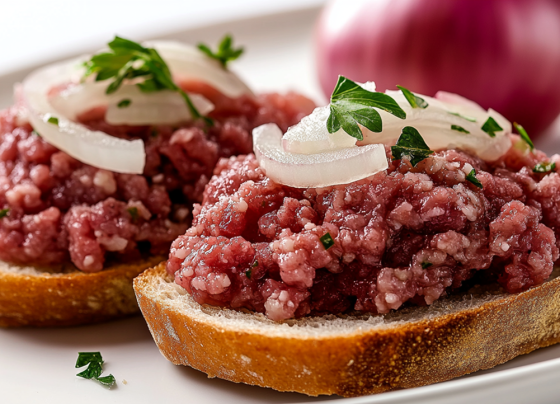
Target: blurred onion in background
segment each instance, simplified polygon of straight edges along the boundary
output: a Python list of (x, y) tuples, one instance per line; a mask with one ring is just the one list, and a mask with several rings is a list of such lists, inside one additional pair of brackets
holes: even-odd
[(319, 78), (324, 93), (329, 97), (339, 74), (360, 82), (376, 81), (378, 91), (395, 88), (397, 84), (422, 94), (433, 95), (440, 90), (454, 92), (473, 100), (485, 108), (492, 108), (524, 126), (532, 137), (538, 137), (560, 113), (560, 0), (338, 0), (332, 2), (324, 9), (317, 26), (316, 47)]

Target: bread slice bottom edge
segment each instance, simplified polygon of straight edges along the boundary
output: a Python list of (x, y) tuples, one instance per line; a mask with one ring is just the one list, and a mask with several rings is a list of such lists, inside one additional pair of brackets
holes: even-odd
[(164, 260), (163, 256), (155, 256), (129, 263), (117, 264), (95, 273), (85, 273), (70, 265), (54, 271), (50, 268), (39, 268), (15, 265), (0, 261), (0, 327), (20, 327), (24, 326), (37, 327), (71, 326), (105, 321), (133, 314), (139, 312), (137, 303), (132, 286), (133, 279), (144, 270)]
[(334, 394), (350, 397), (421, 386), (448, 380), (482, 369), (487, 369), (539, 348), (560, 342), (560, 278), (556, 277), (542, 285), (518, 294), (478, 291), (440, 300), (428, 307), (410, 308), (387, 315), (328, 316), (307, 318), (276, 323), (259, 314), (199, 305), (166, 274), (164, 262), (135, 278), (134, 287), (139, 304), (154, 339), (162, 354), (174, 364), (191, 366), (213, 377), (285, 391), (293, 391), (315, 396)]

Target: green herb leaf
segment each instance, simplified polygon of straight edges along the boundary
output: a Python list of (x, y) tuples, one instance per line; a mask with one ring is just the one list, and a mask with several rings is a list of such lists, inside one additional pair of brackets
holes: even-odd
[(495, 120), (491, 117), (489, 117), (486, 121), (481, 128), (482, 130), (488, 134), (492, 138), (496, 136), (496, 132), (502, 131), (503, 130)]
[(421, 267), (422, 265), (422, 269), (426, 269), (432, 266), (433, 264), (430, 262), (422, 262)]
[(115, 382), (115, 377), (111, 374), (107, 375), (109, 376), (99, 377), (96, 380), (103, 385), (109, 387), (111, 387), (115, 385), (116, 381)]
[(399, 88), (413, 109), (414, 108), (420, 108), (424, 109), (428, 107), (428, 103), (422, 98), (417, 96), (409, 90), (401, 86), (397, 85), (397, 88)]
[(100, 352), (79, 352), (77, 361), (75, 367), (79, 368), (87, 365), (87, 368), (83, 371), (77, 374), (77, 376), (88, 379), (96, 380), (103, 385), (108, 387), (112, 387), (115, 383), (115, 378), (111, 373), (110, 375), (101, 377), (103, 361), (102, 357)]
[(556, 164), (553, 162), (550, 162), (546, 163), (539, 163), (533, 168), (533, 172), (538, 173), (546, 173), (554, 171), (556, 168)]
[(259, 264), (257, 260), (255, 260), (255, 261), (252, 265), (250, 269), (245, 272), (245, 276), (246, 275), (248, 279), (251, 279), (252, 273), (252, 269), (256, 268)]
[(476, 122), (477, 120), (476, 118), (467, 116), (457, 113), (453, 112), (449, 112), (449, 114), (459, 117), (466, 120), (470, 122)]
[(131, 207), (127, 209), (127, 210), (131, 217), (132, 221), (132, 222), (136, 222), (138, 220), (139, 216), (138, 209), (135, 207)]
[[(174, 83), (171, 73), (167, 65), (156, 50), (152, 48), (146, 48), (135, 42), (117, 36), (108, 45), (112, 52), (106, 52), (95, 55), (84, 64), (86, 70), (84, 78), (95, 73), (95, 81), (113, 80), (106, 89), (107, 94), (115, 93), (125, 80), (144, 79), (136, 84), (142, 91), (147, 93), (166, 89), (178, 92), (183, 98), (191, 114), (194, 119), (201, 119), (208, 124), (213, 124), (210, 119), (201, 115), (192, 102), (187, 94)], [(124, 100), (119, 103), (119, 107), (125, 107), (129, 105), (120, 105)]]
[(103, 360), (101, 355), (100, 352), (79, 352), (77, 361), (75, 367), (78, 368), (85, 366), (92, 362), (99, 362), (103, 363)]
[(218, 46), (217, 50), (214, 52), (206, 45), (201, 43), (197, 45), (199, 50), (200, 50), (208, 56), (219, 61), (225, 69), (228, 62), (235, 60), (241, 56), (244, 51), (244, 47), (233, 48), (233, 40), (231, 35), (226, 35), (221, 41)]
[(456, 131), (464, 133), (469, 134), (470, 132), (462, 127), (457, 125), (451, 125), (451, 129)]
[(334, 241), (332, 237), (328, 231), (326, 234), (321, 237), (320, 236), (320, 240), (326, 250), (327, 250), (333, 246), (334, 245)]
[(418, 131), (412, 127), (408, 126), (404, 128), (395, 146), (390, 147), (393, 156), (393, 160), (398, 160), (403, 158), (404, 156), (408, 156), (413, 167), (430, 155), (434, 153), (427, 145)]
[(117, 105), (118, 108), (125, 108), (131, 105), (131, 100), (129, 99), (122, 99)]
[(102, 371), (102, 362), (90, 362), (87, 368), (83, 371), (77, 374), (77, 376), (88, 379), (96, 379), (101, 375)]
[(7, 216), (10, 210), (9, 208), (4, 208), (6, 209), (1, 209), (0, 212), (0, 218), (3, 218)]
[(330, 112), (327, 122), (327, 128), (329, 133), (334, 133), (341, 128), (349, 135), (359, 140), (363, 140), (363, 134), (358, 124), (363, 126), (374, 132), (381, 132), (382, 128), (382, 123), (380, 113), (373, 108), (378, 108), (402, 119), (406, 118), (406, 113), (391, 97), (385, 94), (376, 92), (371, 92), (364, 89), (356, 83), (340, 75), (331, 97)]
[(32, 135), (39, 136), (37, 137), (42, 137), (37, 131), (33, 130), (32, 133)]
[(470, 171), (470, 173), (466, 176), (466, 180), (470, 181), (473, 184), (477, 187), (482, 189), (483, 187), (482, 183), (476, 178), (476, 172), (474, 168)]
[(45, 121), (47, 122), (57, 126), (59, 125), (59, 120), (58, 118), (53, 116), (49, 116), (47, 120)]
[(522, 126), (515, 122), (513, 124), (516, 129), (520, 135), (521, 139), (525, 141), (529, 146), (532, 151), (534, 149), (534, 145), (532, 141), (528, 135), (526, 131)]

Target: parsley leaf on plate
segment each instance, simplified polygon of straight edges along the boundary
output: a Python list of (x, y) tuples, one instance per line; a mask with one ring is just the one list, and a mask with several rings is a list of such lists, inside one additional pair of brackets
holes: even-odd
[(329, 133), (335, 133), (341, 128), (349, 135), (359, 140), (363, 140), (363, 135), (361, 130), (359, 124), (374, 132), (381, 132), (382, 128), (382, 122), (380, 114), (373, 108), (379, 108), (399, 118), (406, 119), (406, 114), (393, 98), (383, 93), (369, 91), (343, 76), (339, 76), (338, 81), (331, 96), (330, 113), (327, 122), (327, 128)]
[(78, 368), (86, 366), (88, 367), (85, 370), (77, 374), (77, 376), (88, 379), (96, 380), (102, 384), (108, 387), (112, 387), (115, 383), (115, 377), (111, 374), (101, 377), (103, 361), (102, 357), (100, 352), (79, 352), (77, 361), (75, 367)]
[(413, 167), (430, 155), (434, 153), (427, 145), (418, 131), (412, 127), (408, 126), (403, 128), (402, 132), (395, 146), (390, 147), (393, 156), (393, 160), (397, 160), (401, 159), (405, 156), (409, 157)]
[(208, 56), (219, 61), (225, 69), (228, 62), (235, 60), (241, 56), (244, 51), (244, 47), (240, 47), (236, 49), (233, 46), (233, 40), (231, 35), (226, 35), (220, 42), (216, 51), (212, 51), (208, 46), (202, 43), (198, 44), (198, 49), (204, 53)]
[(208, 124), (212, 124), (212, 120), (201, 115), (185, 92), (174, 83), (171, 73), (167, 65), (156, 50), (152, 48), (147, 48), (135, 42), (117, 36), (108, 44), (110, 51), (92, 56), (90, 60), (84, 63), (86, 70), (84, 78), (95, 74), (95, 81), (112, 80), (106, 90), (107, 94), (115, 93), (125, 80), (142, 78), (143, 80), (136, 84), (142, 91), (147, 93), (166, 89), (178, 92), (184, 100), (193, 118), (203, 120)]
[(417, 96), (409, 90), (401, 86), (397, 85), (397, 88), (399, 88), (413, 109), (414, 108), (420, 108), (424, 109), (428, 107), (428, 103), (422, 98)]

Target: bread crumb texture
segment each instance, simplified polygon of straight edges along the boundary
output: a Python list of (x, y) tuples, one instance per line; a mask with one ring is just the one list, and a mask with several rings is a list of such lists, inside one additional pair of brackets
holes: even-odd
[(493, 367), (517, 356), (560, 341), (560, 280), (555, 273), (547, 283), (518, 294), (508, 294), (498, 289), (478, 288), (461, 295), (440, 299), (430, 306), (406, 308), (386, 315), (354, 315), (311, 317), (277, 323), (260, 314), (200, 305), (168, 276), (163, 263), (146, 271), (133, 282), (140, 307), (156, 343), (164, 356), (175, 364), (188, 365), (213, 377), (286, 391), (294, 391), (310, 395), (337, 394), (343, 396), (357, 396), (425, 385), (447, 380), (479, 370)]

